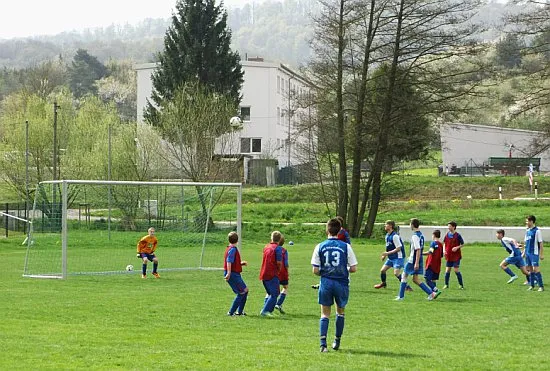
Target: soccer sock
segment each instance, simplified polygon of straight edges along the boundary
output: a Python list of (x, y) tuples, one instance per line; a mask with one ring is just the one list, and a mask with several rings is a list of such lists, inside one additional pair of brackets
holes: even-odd
[(146, 275), (147, 268), (147, 264), (142, 264), (142, 274), (145, 275)]
[(426, 284), (432, 289), (432, 292), (436, 286), (435, 282), (431, 280), (426, 280)]
[(267, 293), (264, 299), (264, 308), (265, 306), (265, 305), (267, 302), (269, 298), (269, 296)]
[(407, 283), (405, 282), (401, 282), (400, 286), (399, 295), (400, 298), (403, 298), (405, 294), (405, 290), (407, 286)]
[(266, 303), (265, 302), (264, 310), (271, 313), (273, 311), (277, 301), (277, 296), (275, 295), (270, 295)]
[(429, 295), (432, 294), (433, 291), (424, 283), (423, 282), (419, 284), (420, 288)]
[(512, 277), (516, 276), (515, 275), (512, 270), (508, 267), (507, 266), (504, 270), (504, 272), (505, 272)]
[(158, 262), (155, 262), (153, 265), (153, 273), (156, 273), (157, 271), (158, 266)]
[(286, 298), (286, 294), (285, 293), (281, 293), (277, 301), (276, 305), (281, 306), (284, 302)]
[(535, 286), (536, 274), (535, 272), (531, 272), (530, 275), (530, 284), (533, 288)]
[(337, 314), (336, 317), (336, 328), (335, 337), (338, 339), (342, 336), (344, 328), (345, 320), (345, 319), (344, 315)]
[(463, 280), (461, 272), (455, 272), (460, 286), (463, 286)]
[[(397, 281), (401, 282), (402, 276), (402, 274), (397, 275), (396, 273), (395, 277), (399, 280)], [(407, 283), (406, 288), (409, 289), (410, 289), (410, 287)]]
[(542, 276), (541, 272), (537, 272), (539, 273), (536, 273), (537, 280), (539, 287), (544, 287)]
[(381, 273), (380, 274), (381, 282), (385, 284), (386, 282), (386, 278), (387, 276), (385, 272)]
[(447, 286), (449, 285), (450, 273), (451, 272), (446, 272), (445, 275), (445, 285)]
[(239, 294), (237, 294), (233, 302), (229, 311), (229, 314), (233, 315), (239, 306), (241, 302), (241, 295)]
[(327, 345), (326, 339), (329, 325), (329, 318), (325, 318), (323, 316), (320, 320), (320, 345), (326, 347)]
[(241, 300), (238, 307), (237, 312), (240, 314), (244, 313), (244, 308), (246, 304), (247, 300), (248, 292), (247, 292), (243, 294), (239, 296), (241, 296)]

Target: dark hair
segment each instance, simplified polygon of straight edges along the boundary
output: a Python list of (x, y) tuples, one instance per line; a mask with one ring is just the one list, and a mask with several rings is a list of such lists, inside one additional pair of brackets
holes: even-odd
[(457, 229), (455, 228), (457, 228), (457, 223), (454, 221), (450, 221), (446, 224), (453, 226), (453, 228)]
[(415, 228), (419, 228), (420, 224), (420, 223), (419, 219), (415, 218), (411, 218), (413, 219), (410, 219), (410, 224)]
[(503, 229), (499, 229), (495, 232), (498, 234), (502, 234), (503, 236), (505, 235), (505, 231)]
[(528, 220), (534, 222), (532, 223), (536, 223), (536, 217), (533, 215), (529, 215), (525, 218)]
[(438, 231), (437, 229), (432, 232), (432, 233), (436, 238), (440, 238), (441, 237), (441, 233), (439, 229)]
[(394, 229), (395, 231), (395, 221), (391, 220), (388, 220), (384, 223), (391, 226), (393, 231)]
[(228, 241), (232, 244), (237, 243), (239, 238), (237, 233), (233, 231), (228, 234)]
[(339, 220), (336, 218), (332, 218), (334, 219), (330, 219), (327, 223), (327, 232), (332, 236), (337, 236), (337, 235), (341, 228), (341, 224)]

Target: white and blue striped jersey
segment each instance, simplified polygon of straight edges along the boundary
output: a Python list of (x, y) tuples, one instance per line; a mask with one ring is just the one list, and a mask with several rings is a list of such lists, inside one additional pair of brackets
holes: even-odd
[(329, 238), (315, 247), (311, 261), (312, 266), (319, 267), (321, 277), (328, 278), (347, 283), (349, 283), (349, 273), (348, 268), (357, 264), (357, 260), (351, 245), (342, 241), (337, 239), (337, 237), (329, 237)]
[(415, 263), (417, 254), (420, 254), (419, 262), (421, 265), (422, 261), (422, 253), (424, 245), (424, 238), (423, 234), (419, 231), (414, 231), (411, 237), (410, 248), (410, 252), (408, 260), (408, 262), (413, 264)]
[(501, 240), (501, 244), (510, 255), (508, 256), (512, 257), (516, 257), (521, 256), (521, 251), (516, 244), (515, 244), (513, 239), (509, 237), (503, 237)]
[(386, 252), (391, 251), (399, 247), (399, 250), (395, 253), (388, 255), (388, 259), (392, 260), (398, 258), (405, 258), (405, 249), (402, 241), (399, 235), (394, 231), (391, 233), (387, 233), (385, 238), (386, 242)]
[(525, 236), (525, 249), (526, 253), (534, 255), (539, 255), (540, 251), (540, 246), (543, 241), (541, 231), (536, 226), (530, 229), (527, 229)]

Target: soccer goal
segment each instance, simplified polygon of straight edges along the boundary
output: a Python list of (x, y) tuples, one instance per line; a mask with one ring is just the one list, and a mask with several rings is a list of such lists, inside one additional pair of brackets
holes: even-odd
[[(238, 183), (143, 182), (122, 181), (63, 180), (42, 182), (36, 188), (25, 261), (24, 276), (43, 278), (64, 278), (73, 275), (140, 273), (141, 259), (136, 258), (136, 245), (140, 238), (146, 235), (149, 227), (154, 227), (159, 242), (156, 252), (159, 261), (159, 271), (190, 269), (221, 269), (223, 265), (223, 253), (227, 244), (228, 231), (236, 231), (241, 235), (242, 185)], [(135, 268), (132, 272), (125, 268), (132, 264)]]

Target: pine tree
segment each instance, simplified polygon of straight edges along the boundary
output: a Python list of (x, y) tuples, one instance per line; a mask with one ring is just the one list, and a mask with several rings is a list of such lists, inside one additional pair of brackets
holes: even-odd
[(153, 88), (151, 99), (148, 103), (144, 116), (147, 121), (153, 124), (158, 124), (158, 112), (157, 107), (161, 107), (163, 101), (172, 99), (177, 89), (187, 83), (191, 83), (197, 80), (210, 91), (231, 97), (237, 107), (241, 98), (240, 93), (244, 73), (240, 64), (240, 58), (238, 54), (230, 50), (231, 33), (227, 26), (227, 12), (220, 6), (215, 6), (215, 0), (178, 0), (176, 7), (177, 12), (172, 16), (172, 25), (168, 28), (164, 40), (164, 51), (158, 54), (158, 67), (152, 76)]
[(108, 75), (108, 70), (96, 57), (91, 55), (85, 49), (78, 49), (69, 68), (70, 88), (76, 98), (79, 98), (89, 93), (96, 95), (97, 89), (95, 82)]

